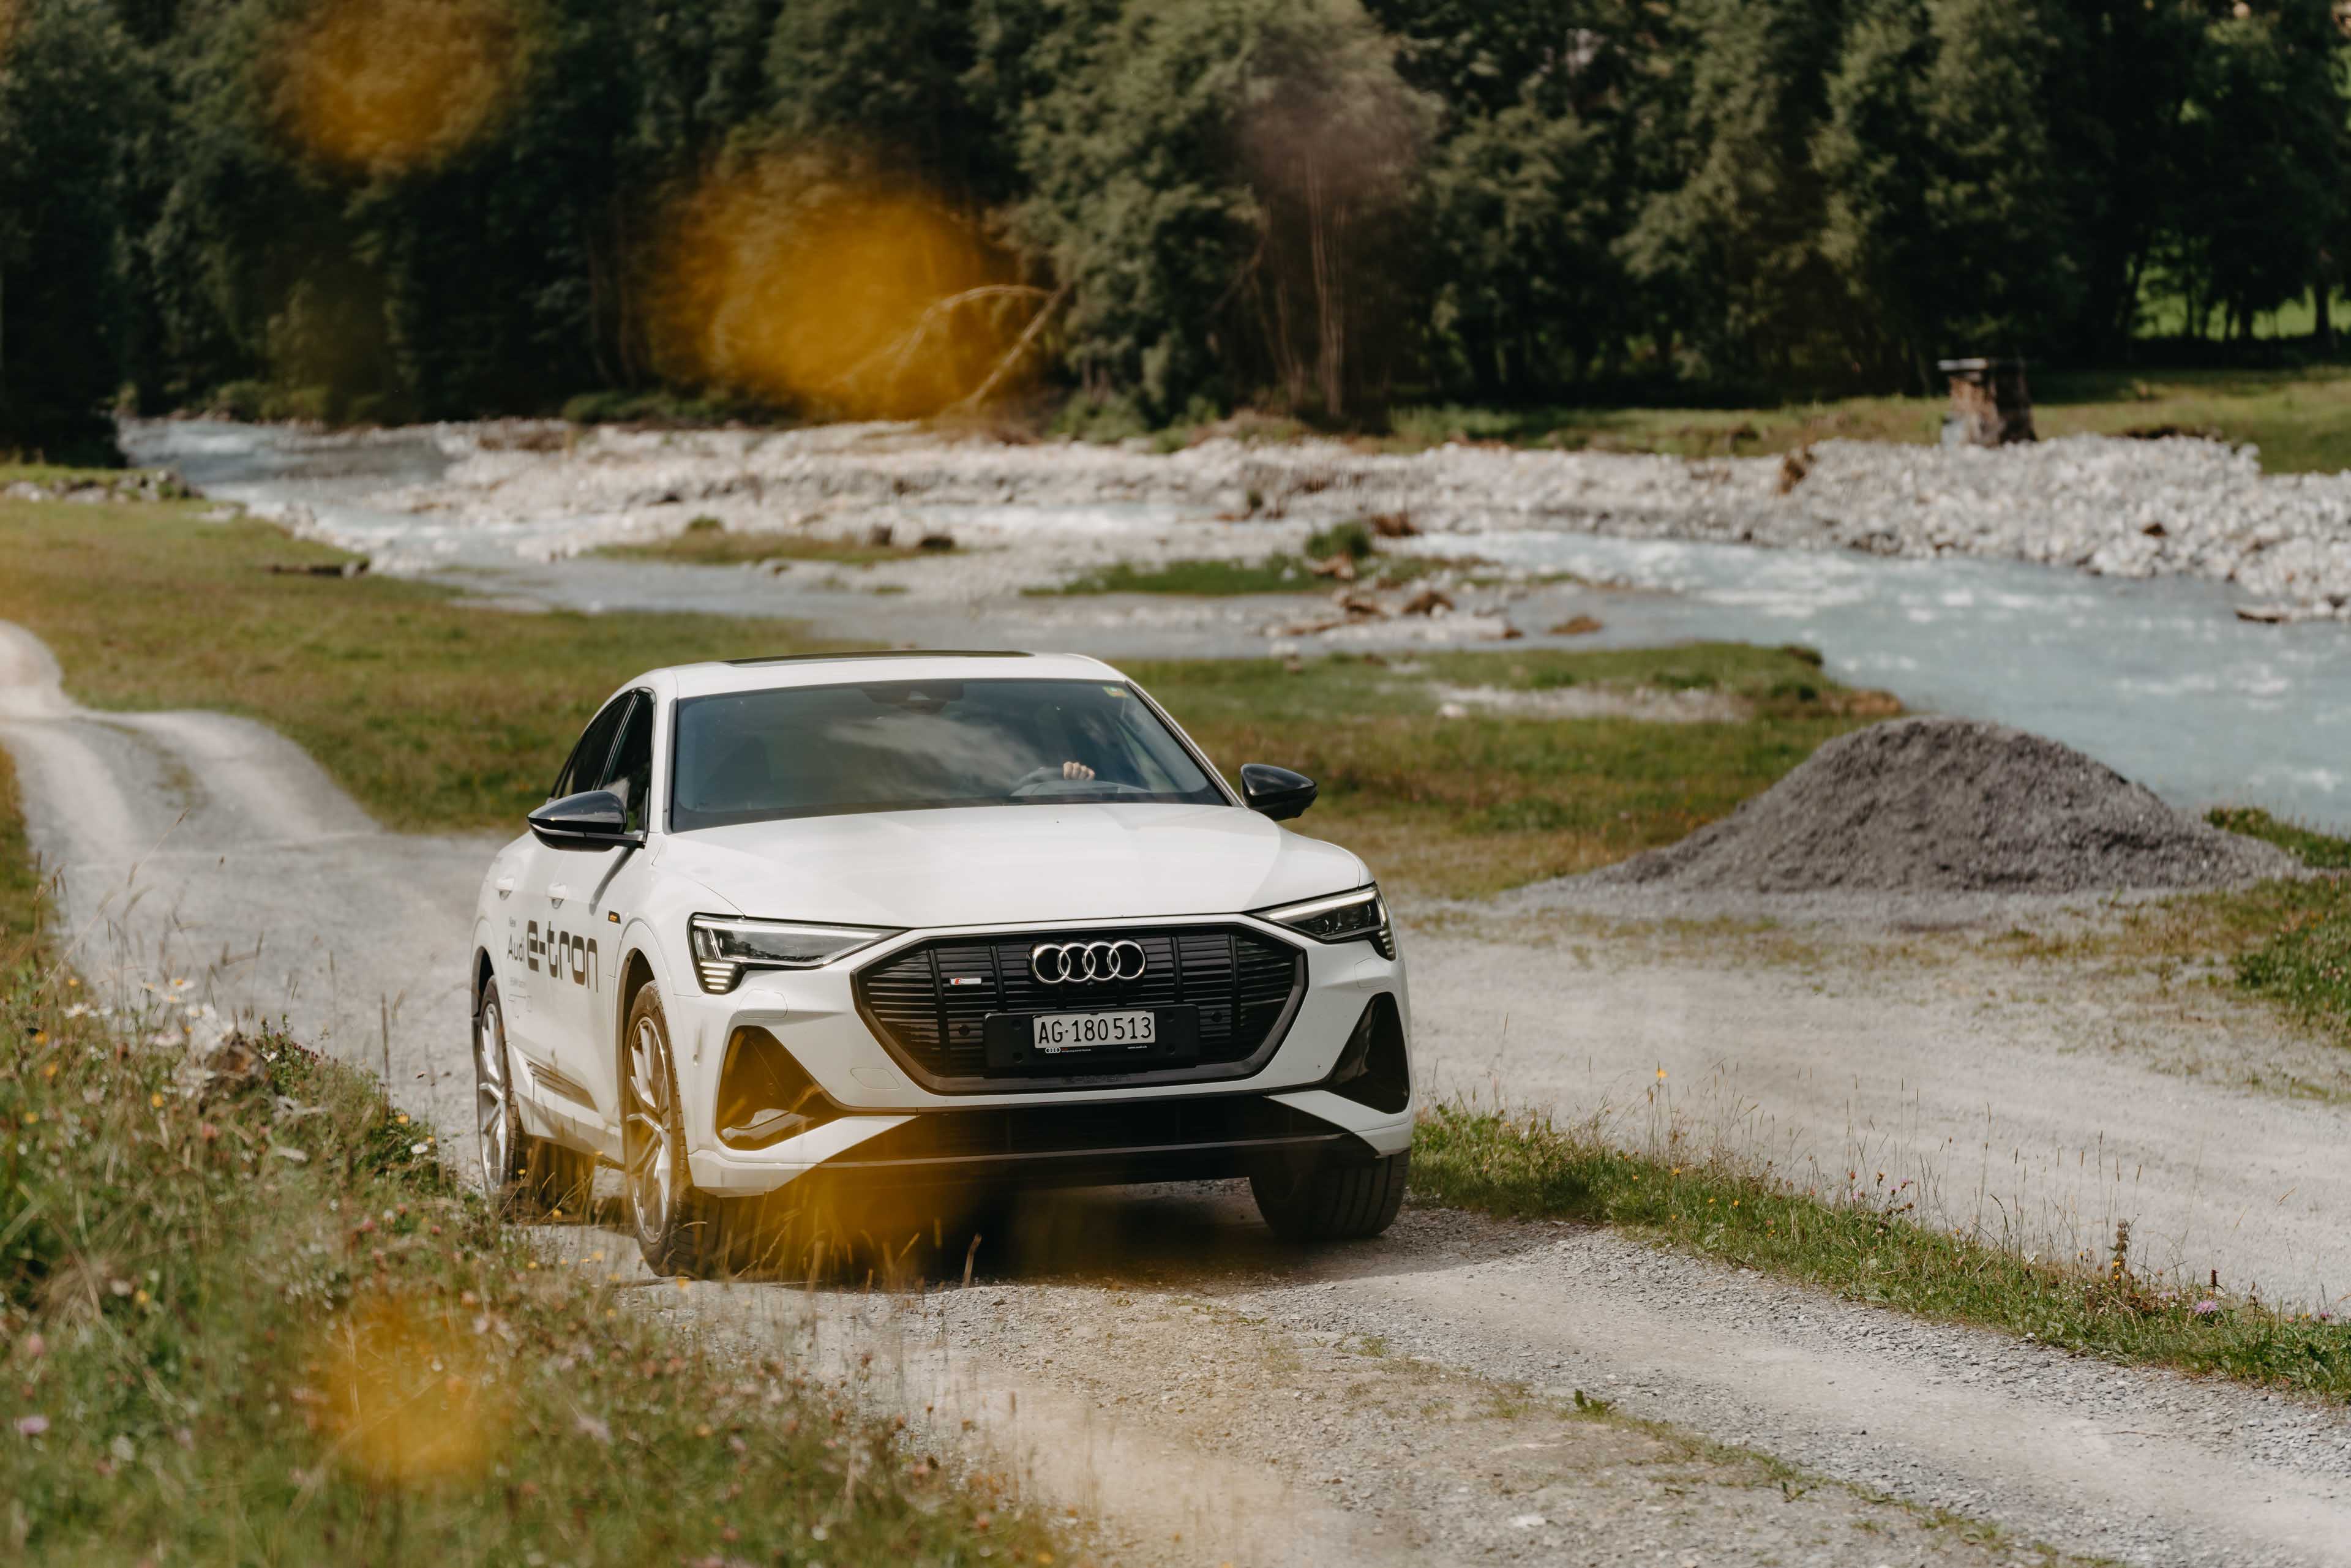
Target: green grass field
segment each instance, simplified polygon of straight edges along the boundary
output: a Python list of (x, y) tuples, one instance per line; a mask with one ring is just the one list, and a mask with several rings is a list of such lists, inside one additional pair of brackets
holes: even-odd
[[(12, 568), (0, 580), (0, 616), (28, 626), (56, 651), (74, 696), (98, 708), (214, 707), (262, 719), (305, 747), (383, 823), (413, 831), (510, 827), (538, 801), (596, 703), (632, 674), (653, 665), (814, 647), (789, 623), (678, 614), (520, 614), (473, 607), (440, 588), (392, 580), (273, 574), (266, 567), (343, 559), (257, 521), (204, 522), (195, 502), (0, 503), (0, 546)], [(1443, 653), (1407, 670), (1348, 657), (1316, 661), (1293, 674), (1279, 661), (1178, 661), (1131, 666), (1230, 770), (1248, 759), (1298, 765), (1323, 781), (1324, 800), (1300, 826), (1357, 845), (1405, 890), (1465, 895), (1595, 865), (1678, 837), (1773, 781), (1824, 739), (1889, 708), (1855, 700), (1796, 653), (1725, 645), (1628, 653)], [(1748, 719), (1698, 725), (1438, 715), (1438, 682), (1507, 687), (1587, 685), (1715, 688), (1751, 703)]]
[[(1823, 677), (1807, 651), (1705, 643), (1660, 650), (1438, 653), (1400, 664), (1334, 654), (1291, 672), (1278, 660), (1136, 662), (1125, 665), (1228, 770), (1246, 761), (1270, 761), (1305, 771), (1322, 786), (1318, 804), (1295, 826), (1359, 850), (1386, 883), (1405, 894), (1460, 898), (1593, 868), (1678, 839), (1768, 787), (1829, 737), (1899, 710), (1884, 694), (1852, 692)], [(1643, 687), (1717, 692), (1743, 704), (1746, 718), (1708, 723), (1442, 714), (1441, 685), (1536, 692), (1577, 685), (1618, 691)]]
[(580, 728), (604, 696), (646, 667), (702, 658), (800, 651), (814, 645), (790, 624), (681, 614), (517, 614), (478, 609), (442, 588), (386, 579), (271, 574), (268, 565), (340, 561), (345, 556), (256, 520), (204, 523), (200, 503), (0, 501), (0, 616), (29, 627), (55, 651), (76, 698), (95, 707), (140, 710), (203, 706), (262, 719), (306, 747), (382, 822), (407, 831), (510, 826), (539, 801)]
[[(2259, 809), (2221, 809), (2208, 814), (2212, 824), (2277, 843), (2325, 875), (2306, 880), (2278, 880), (2235, 891), (2182, 896), (2122, 909), (2111, 922), (2056, 937), (2018, 930), (1998, 940), (1997, 946), (2023, 959), (2120, 961), (2165, 972), (2188, 967), (2274, 1006), (2297, 1027), (2351, 1047), (2351, 841), (2279, 821)], [(2288, 1080), (2292, 1092), (2332, 1092)]]
[[(507, 825), (538, 796), (593, 703), (632, 672), (653, 664), (805, 645), (791, 627), (701, 616), (525, 615), (474, 608), (415, 583), (271, 574), (268, 563), (336, 559), (255, 522), (205, 523), (196, 504), (0, 504), (0, 545), (16, 569), (0, 582), (0, 615), (29, 624), (59, 653), (71, 688), (85, 702), (120, 707), (226, 706), (293, 736), (388, 823), (419, 830)], [(1299, 826), (1361, 849), (1390, 887), (1411, 895), (1471, 895), (1581, 870), (1683, 836), (1780, 778), (1824, 739), (1894, 710), (1883, 694), (1847, 691), (1803, 649), (1719, 644), (1586, 653), (1552, 649), (1276, 660), (1139, 662), (1129, 666), (1228, 768), (1249, 759), (1285, 763), (1318, 778), (1324, 795)], [(1888, 1305), (2023, 1332), (2120, 1360), (2152, 1361), (2334, 1393), (2351, 1392), (2351, 1355), (2339, 1330), (2234, 1300), (2201, 1311), (2133, 1275), (2027, 1263), (1912, 1223), (1895, 1196), (1797, 1193), (1751, 1172), (1673, 1167), (1561, 1128), (1466, 1107), (1437, 1111), (1423, 1132), (1415, 1188), (1437, 1202), (1604, 1220)], [(496, 1302), (567, 1343), (575, 1320), (584, 1331), (628, 1335), (589, 1286), (538, 1278), (461, 1199), (434, 1185), (427, 1166), (378, 1158), (392, 1135), (367, 1090), (319, 1063), (286, 1085), (345, 1108), (304, 1131), (318, 1145), (242, 1124), (235, 1143), (193, 1136), (167, 1103), (141, 1155), (219, 1171), (299, 1217), (340, 1203), (418, 1217), (390, 1274), (346, 1269), (337, 1296), (288, 1300), (357, 1341), (366, 1291), (444, 1303), (452, 1290)], [(171, 1274), (170, 1224), (209, 1226), (225, 1268), (308, 1279), (301, 1259), (240, 1231), (243, 1199), (198, 1184), (202, 1219), (136, 1207), (105, 1224), (107, 1268), (117, 1252), (211, 1304), (151, 1320), (193, 1337), (163, 1349), (127, 1333), (59, 1379), (82, 1379), (79, 1409), (131, 1409), (110, 1380), (142, 1357), (246, 1423), (141, 1492), (125, 1517), (152, 1516), (200, 1479), (214, 1494), (240, 1500), (216, 1521), (222, 1559), (249, 1551), (256, 1520), (285, 1505), (291, 1430), (250, 1426), (260, 1357), (246, 1332), (278, 1333), (275, 1315), (231, 1322), (202, 1271)], [(2147, 950), (2231, 956), (2240, 983), (2326, 1028), (2345, 1018), (2350, 883), (2281, 883), (2135, 912), (2118, 938)], [(2, 1049), (31, 1052), (0, 1078), (0, 1097), (95, 1091), (114, 1110), (137, 1111), (149, 1059), (39, 1051), (89, 1039), (96, 1022), (66, 1019), (57, 997), (23, 987)], [(1703, 691), (1737, 715), (1702, 723), (1447, 713), (1447, 689)], [(79, 1467), (128, 1416), (47, 1469), (62, 1442), (12, 1455), (35, 1468), (0, 1477), (37, 1499), (65, 1561), (106, 1560)], [(463, 1531), (552, 1529), (559, 1511), (477, 1519), (482, 1493), (435, 1491), (408, 1537), (447, 1547)], [(0, 1172), (80, 1182), (69, 1162), (97, 1128), (68, 1122), (72, 1099), (25, 1100), (42, 1154)], [(389, 1494), (357, 1479), (284, 1537), (307, 1550), (313, 1527), (380, 1542)], [(22, 933), (37, 918), (20, 828), (0, 794), (0, 928)], [(7, 1308), (18, 1327), (47, 1311), (47, 1280), (68, 1253), (0, 1248), (0, 1270), (16, 1266)], [(2351, 843), (2239, 813), (2226, 824), (2284, 842), (2318, 864), (2351, 862)], [(595, 1448), (549, 1472), (573, 1499), (608, 1495)], [(36, 1182), (0, 1198), (0, 1233), (62, 1203)], [(610, 1392), (638, 1424), (686, 1419), (618, 1374)], [(536, 1441), (561, 1435), (528, 1385), (516, 1385)], [(60, 1231), (39, 1245), (88, 1249), (101, 1230)], [(125, 1428), (135, 1455), (156, 1445), (154, 1423)], [(153, 1181), (122, 1202), (164, 1204)], [(716, 1483), (688, 1465), (683, 1488)]]
[[(2323, 366), (2291, 370), (2052, 372), (2031, 376), (2037, 431), (2044, 439), (2079, 434), (2122, 434), (2177, 432), (2258, 445), (2263, 468), (2272, 473), (2334, 472), (2351, 467), (2351, 368)], [(1938, 438), (1949, 400), (1938, 396), (1864, 398), (1746, 409), (1554, 408), (1500, 411), (1448, 406), (1399, 409), (1392, 417), (1393, 434), (1381, 444), (1394, 450), (1411, 450), (1453, 439), (1562, 448), (1664, 453), (1690, 457), (1785, 452), (1827, 438), (1929, 444)]]

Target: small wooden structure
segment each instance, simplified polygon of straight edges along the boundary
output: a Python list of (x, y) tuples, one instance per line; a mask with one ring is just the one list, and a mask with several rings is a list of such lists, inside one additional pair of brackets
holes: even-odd
[(1944, 444), (1991, 446), (2036, 440), (2023, 359), (1966, 358), (1938, 361), (1938, 369), (1949, 376), (1953, 408), (1941, 432)]

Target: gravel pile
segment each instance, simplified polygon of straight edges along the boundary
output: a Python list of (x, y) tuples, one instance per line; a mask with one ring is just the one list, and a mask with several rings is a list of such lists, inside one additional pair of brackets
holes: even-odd
[[(2084, 436), (1995, 450), (1828, 441), (1790, 488), (1779, 457), (1700, 460), (1597, 453), (1531, 452), (1455, 444), (1411, 455), (1368, 454), (1330, 440), (1254, 445), (1221, 437), (1165, 455), (1135, 443), (1113, 446), (948, 438), (906, 425), (837, 425), (779, 433), (591, 431), (567, 446), (536, 426), (443, 426), (453, 466), (442, 482), (386, 497), (388, 504), (483, 524), (576, 515), (592, 534), (674, 531), (691, 516), (716, 515), (732, 528), (868, 528), (878, 508), (967, 508), (983, 533), (1134, 532), (1133, 507), (1165, 508), (1162, 516), (1289, 525), (1258, 544), (1203, 530), (1200, 546), (1218, 553), (1264, 549), (1299, 526), (1374, 513), (1405, 513), (1425, 531), (1537, 528), (1922, 556), (1956, 553), (2016, 559), (2118, 576), (2201, 575), (2240, 584), (2260, 619), (2351, 617), (2351, 475), (2263, 476), (2254, 450), (2185, 436), (2149, 441)], [(1062, 517), (988, 516), (989, 508), (1052, 508)], [(937, 525), (909, 515), (909, 529)]]
[(1834, 739), (1771, 789), (1683, 841), (1592, 874), (1592, 883), (1685, 891), (1786, 894), (1825, 892), (2071, 894), (2126, 890), (2217, 888), (2300, 873), (2299, 862), (2278, 848), (2185, 818), (2106, 767), (2062, 744), (2006, 727), (1970, 720), (1928, 716), (1893, 720)]

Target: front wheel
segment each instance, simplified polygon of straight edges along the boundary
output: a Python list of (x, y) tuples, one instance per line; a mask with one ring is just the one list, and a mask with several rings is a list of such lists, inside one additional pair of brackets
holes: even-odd
[(625, 1195), (631, 1220), (647, 1266), (659, 1275), (701, 1277), (725, 1271), (739, 1264), (734, 1254), (747, 1229), (742, 1205), (705, 1194), (693, 1186), (677, 1083), (664, 1012), (655, 988), (648, 983), (636, 993), (627, 1018), (622, 1143)]
[(585, 1218), (594, 1167), (592, 1156), (524, 1132), (515, 1095), (511, 1052), (504, 1026), (503, 1007), (496, 981), (485, 983), (475, 1020), (473, 1054), (475, 1072), (478, 1149), (486, 1189), (494, 1206), (518, 1218)]
[(1321, 1162), (1301, 1167), (1280, 1166), (1251, 1176), (1251, 1189), (1260, 1213), (1270, 1228), (1286, 1241), (1303, 1242), (1366, 1239), (1379, 1235), (1390, 1226), (1398, 1212), (1405, 1190), (1410, 1155), (1408, 1149), (1365, 1164)]

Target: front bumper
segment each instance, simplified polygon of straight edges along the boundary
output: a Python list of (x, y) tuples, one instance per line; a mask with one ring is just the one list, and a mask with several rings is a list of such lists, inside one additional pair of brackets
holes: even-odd
[(689, 1165), (696, 1187), (735, 1197), (771, 1192), (818, 1172), (864, 1191), (999, 1186), (1061, 1186), (1217, 1179), (1248, 1176), (1271, 1163), (1301, 1159), (1359, 1162), (1401, 1152), (1411, 1145), (1413, 1113), (1379, 1113), (1326, 1090), (1270, 1095), (1156, 1096), (1140, 1100), (1063, 1099), (986, 1111), (962, 1109), (903, 1115), (844, 1116), (767, 1150), (747, 1153), (716, 1146), (692, 1152)]
[[(898, 947), (951, 934), (926, 929), (821, 970), (755, 973), (726, 996), (670, 990), (671, 1021), (679, 1051), (693, 1181), (706, 1191), (740, 1195), (772, 1191), (825, 1167), (858, 1182), (903, 1186), (994, 1179), (1027, 1185), (1084, 1185), (1241, 1176), (1264, 1159), (1311, 1154), (1349, 1160), (1396, 1153), (1409, 1145), (1414, 1109), (1381, 1111), (1322, 1088), (1373, 997), (1391, 996), (1408, 1039), (1408, 998), (1402, 959), (1383, 958), (1367, 940), (1327, 945), (1303, 941), (1307, 975), (1296, 1007), (1270, 1056), (1248, 1075), (1207, 1082), (1122, 1082), (1109, 1076), (1046, 1088), (1008, 1083), (1001, 1092), (935, 1092), (913, 1080), (859, 1014), (853, 974)], [(835, 1119), (761, 1150), (734, 1149), (717, 1140), (713, 1118), (727, 1039), (743, 1027), (768, 1030), (837, 1109)], [(1198, 925), (1234, 925), (1230, 915), (1200, 918)]]

